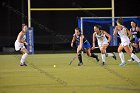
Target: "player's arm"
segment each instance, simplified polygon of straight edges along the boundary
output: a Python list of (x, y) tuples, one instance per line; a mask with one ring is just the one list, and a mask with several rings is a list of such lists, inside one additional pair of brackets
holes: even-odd
[(108, 42), (109, 44), (112, 38), (112, 36), (105, 31), (102, 32), (108, 37)]
[(138, 27), (136, 27), (136, 31), (140, 32), (140, 28)]
[(28, 45), (28, 43), (24, 40), (22, 39), (23, 35), (24, 34), (20, 32), (18, 36), (19, 38), (19, 42), (21, 43), (25, 43), (23, 44)]
[(76, 39), (73, 35), (73, 38), (71, 42), (71, 47), (73, 47), (73, 43), (77, 40)]
[(131, 42), (132, 39), (132, 35), (131, 31), (126, 28), (125, 29), (128, 34), (128, 36)]
[(116, 36), (118, 31), (117, 29), (117, 25), (114, 30), (113, 35)]
[(22, 39), (23, 35), (21, 32), (18, 34), (19, 40), (20, 43), (24, 43), (26, 41)]
[(82, 48), (84, 35), (81, 35), (80, 38), (80, 49), (79, 50), (83, 49)]
[(96, 48), (95, 47), (95, 43), (96, 39), (95, 34), (97, 33), (93, 33), (93, 37), (92, 44), (92, 49)]

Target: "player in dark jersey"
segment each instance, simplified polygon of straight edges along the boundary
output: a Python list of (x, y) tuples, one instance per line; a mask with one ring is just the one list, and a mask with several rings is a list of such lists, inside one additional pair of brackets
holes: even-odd
[(90, 44), (86, 38), (85, 38), (83, 34), (81, 34), (81, 32), (79, 28), (77, 28), (79, 27), (75, 28), (75, 35), (74, 33), (73, 38), (71, 43), (71, 47), (73, 47), (73, 44), (76, 40), (77, 48), (77, 53), (79, 61), (78, 66), (79, 66), (83, 65), (82, 56), (81, 55), (81, 51), (82, 49), (85, 50), (85, 51), (89, 57), (97, 58), (96, 59), (98, 63), (99, 60), (98, 55), (94, 55), (96, 54), (89, 52), (91, 51), (90, 47), (91, 48)]
[[(132, 34), (132, 40), (131, 41), (133, 49), (132, 48), (133, 52), (132, 50), (133, 53), (139, 52), (140, 46), (140, 29), (135, 21), (131, 21), (131, 26), (130, 31)], [(134, 59), (130, 59), (127, 61), (136, 61)]]

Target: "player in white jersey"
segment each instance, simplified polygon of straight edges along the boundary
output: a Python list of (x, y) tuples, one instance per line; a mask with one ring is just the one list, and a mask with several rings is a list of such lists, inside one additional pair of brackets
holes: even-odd
[(28, 55), (28, 51), (25, 47), (24, 44), (27, 45), (28, 45), (26, 41), (25, 40), (26, 38), (27, 26), (28, 25), (22, 24), (22, 31), (19, 33), (15, 42), (15, 50), (18, 51), (19, 51), (23, 54), (20, 61), (20, 66), (27, 66), (26, 62), (25, 64), (25, 59), (26, 59)]
[[(95, 41), (97, 38), (98, 45), (100, 49), (101, 53), (102, 60), (103, 64), (104, 65), (106, 61), (106, 54), (109, 56), (112, 56), (116, 61), (116, 58), (115, 53), (106, 53), (106, 48), (107, 48), (109, 44), (112, 37), (111, 38), (111, 34), (110, 36), (106, 31), (102, 30), (101, 31), (101, 26), (97, 25), (94, 26), (94, 30), (95, 32), (93, 34), (93, 45), (92, 49), (96, 48), (95, 47)], [(108, 36), (108, 40), (107, 38)]]
[(122, 25), (123, 23), (121, 18), (120, 17), (117, 21), (117, 25), (114, 30), (114, 35), (117, 35), (117, 32), (119, 34), (121, 41), (121, 43), (118, 48), (118, 52), (121, 60), (121, 62), (120, 66), (125, 66), (126, 63), (125, 62), (124, 55), (122, 51), (124, 49), (127, 53), (130, 57), (131, 55), (131, 59), (132, 58), (137, 62), (138, 62), (140, 66), (140, 59), (133, 53), (132, 52), (129, 46), (130, 45), (130, 41), (129, 37), (132, 37), (132, 35), (130, 31), (125, 27)]

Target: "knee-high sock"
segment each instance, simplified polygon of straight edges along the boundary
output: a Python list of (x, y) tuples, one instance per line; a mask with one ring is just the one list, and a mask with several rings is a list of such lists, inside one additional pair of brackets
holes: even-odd
[(131, 55), (131, 59), (132, 57), (135, 61), (140, 62), (140, 60), (136, 55), (132, 53)]
[(22, 55), (21, 60), (21, 61), (19, 62), (24, 63), (28, 55), (27, 53), (26, 53)]
[(102, 60), (102, 62), (106, 62), (106, 55), (105, 54), (101, 54)]
[(122, 63), (125, 63), (124, 55), (123, 52), (120, 52), (119, 55)]
[(81, 64), (82, 62), (82, 57), (80, 53), (78, 56), (78, 59)]
[[(132, 53), (135, 54), (136, 52), (135, 53), (135, 48), (133, 46), (133, 50)], [(133, 62), (134, 60), (131, 56), (132, 60)]]

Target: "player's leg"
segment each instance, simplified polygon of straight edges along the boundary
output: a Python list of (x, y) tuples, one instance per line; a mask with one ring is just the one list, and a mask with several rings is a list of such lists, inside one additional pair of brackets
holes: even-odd
[(105, 65), (106, 59), (106, 45), (103, 46), (103, 44), (100, 48), (102, 60), (103, 65)]
[(28, 52), (23, 43), (19, 43), (17, 40), (15, 43), (15, 50), (18, 51), (19, 51), (23, 54), (20, 61), (20, 66), (26, 66), (25, 62), (24, 62), (28, 54)]
[(140, 53), (140, 37), (138, 40), (139, 50)]
[(99, 62), (99, 58), (97, 54), (96, 56), (93, 52), (92, 54), (90, 48), (89, 48), (85, 50), (87, 51), (86, 52), (89, 57), (97, 58), (96, 59), (96, 61)]
[(28, 50), (25, 48), (23, 48), (19, 51), (23, 54), (20, 61), (20, 66), (27, 66), (27, 63), (26, 65), (25, 61), (28, 55)]
[[(135, 49), (133, 45), (134, 45), (134, 43), (130, 43), (129, 47), (131, 52), (135, 54)], [(135, 62), (136, 61), (132, 58), (127, 61), (131, 62), (131, 61)]]
[(109, 57), (113, 57), (116, 61), (116, 56), (115, 52), (109, 53), (106, 52), (106, 50), (109, 44), (107, 43), (108, 44), (103, 44), (102, 47), (104, 48), (106, 57), (111, 56)]
[(124, 47), (120, 44), (118, 48), (119, 58), (120, 56), (121, 62), (120, 66), (125, 66), (126, 63), (125, 62), (124, 55), (122, 51)]
[(117, 59), (116, 56), (115, 52), (111, 52), (113, 53), (106, 53), (106, 57), (110, 57), (109, 56), (114, 58), (116, 60)]
[(138, 42), (135, 42), (133, 45), (133, 49), (134, 47), (133, 52), (135, 53), (139, 52), (138, 46)]
[(91, 48), (90, 50), (91, 46), (89, 42), (87, 42), (83, 44), (83, 48), (84, 48), (88, 56), (91, 57), (96, 58), (96, 61), (99, 62), (99, 60), (98, 55), (96, 55), (93, 53), (91, 53)]
[(77, 48), (77, 54), (79, 62), (78, 65), (79, 66), (83, 65), (82, 57), (80, 47), (79, 45)]
[(128, 45), (127, 45), (125, 46), (124, 47), (124, 48), (128, 55), (132, 57), (130, 58), (132, 58), (137, 62), (140, 64), (140, 59), (133, 53), (131, 51)]

